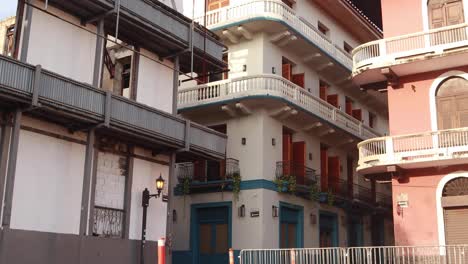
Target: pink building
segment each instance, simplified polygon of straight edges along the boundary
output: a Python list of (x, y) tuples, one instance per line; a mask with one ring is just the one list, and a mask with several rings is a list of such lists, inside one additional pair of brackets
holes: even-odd
[(382, 8), (384, 39), (367, 43), (358, 47), (353, 51), (354, 61), (353, 74), (354, 80), (364, 91), (375, 90), (388, 94), (389, 120), (389, 136), (366, 140), (359, 144), (359, 164), (357, 169), (360, 174), (379, 182), (392, 181), (393, 189), (393, 206), (395, 239), (397, 245), (443, 245), (468, 243), (468, 147), (468, 26), (468, 0), (382, 0)]

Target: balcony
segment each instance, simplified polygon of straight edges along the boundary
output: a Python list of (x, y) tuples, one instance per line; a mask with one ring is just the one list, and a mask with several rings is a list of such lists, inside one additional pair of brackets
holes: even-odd
[(300, 122), (313, 124), (315, 120), (308, 120), (311, 116), (321, 122), (329, 124), (333, 128), (338, 128), (360, 139), (367, 139), (379, 136), (378, 132), (365, 125), (360, 121), (331, 105), (325, 101), (313, 95), (304, 89), (280, 76), (264, 74), (265, 75), (255, 75), (239, 78), (214, 82), (186, 89), (179, 90), (178, 97), (178, 103), (179, 111), (185, 111), (202, 106), (223, 105), (234, 102), (235, 103), (241, 100), (255, 99), (254, 105), (258, 105), (259, 98), (274, 100), (273, 104), (278, 106), (278, 100), (284, 101), (305, 113)]
[(226, 160), (220, 161), (199, 160), (192, 162), (176, 163), (176, 173), (179, 183), (176, 188), (176, 194), (188, 194), (209, 192), (224, 191), (224, 190), (231, 191), (233, 190), (233, 177), (240, 176), (239, 161), (228, 157)]
[(468, 57), (468, 33), (467, 24), (460, 24), (458, 25), (445, 27), (417, 33), (384, 39), (367, 43), (356, 48), (353, 52), (353, 78), (356, 84), (361, 85), (381, 82), (387, 80), (381, 70), (388, 67), (397, 76), (403, 76), (466, 65)]
[(4, 56), (0, 56), (0, 106), (5, 107), (23, 107), (31, 112), (56, 122), (62, 123), (72, 130), (80, 130), (98, 125), (100, 129), (107, 130), (122, 137), (151, 147), (162, 146), (173, 149), (180, 149), (185, 148), (192, 153), (215, 158), (224, 158), (226, 149), (226, 135), (156, 109), (93, 87), (36, 67)]
[(340, 200), (345, 200), (343, 201), (351, 200), (352, 198), (352, 185), (351, 187), (347, 180), (339, 179), (337, 180), (330, 180), (328, 183), (328, 191), (332, 193)]
[(358, 171), (362, 174), (374, 174), (387, 172), (389, 166), (395, 166), (404, 169), (412, 169), (428, 167), (466, 164), (468, 160), (468, 128), (453, 129), (414, 134), (383, 137), (367, 140), (358, 144), (359, 154)]
[(372, 189), (358, 184), (353, 184), (353, 200), (356, 202), (364, 204), (371, 207), (375, 205), (375, 198)]
[(309, 168), (303, 164), (301, 164), (289, 161), (280, 161), (276, 163), (276, 182), (279, 192), (289, 192), (294, 193), (301, 196), (306, 196), (308, 199), (310, 195), (310, 191), (313, 186), (318, 186), (318, 178), (314, 169)]
[[(272, 42), (277, 43), (284, 43), (292, 39), (287, 45), (289, 50), (294, 52), (298, 52), (307, 62), (325, 57), (328, 57), (325, 63), (330, 63), (341, 67), (330, 67), (330, 74), (336, 73), (335, 78), (343, 78), (343, 75), (348, 75), (352, 68), (352, 59), (350, 55), (339, 47), (333, 44), (329, 38), (323, 34), (313, 25), (305, 19), (297, 15), (295, 11), (279, 0), (255, 0), (253, 1), (231, 1), (231, 4), (222, 8), (207, 12), (205, 16), (193, 20), (205, 26), (219, 35), (233, 39), (239, 38), (244, 35), (249, 36), (250, 34), (245, 35), (245, 30), (258, 32), (266, 32), (272, 35)], [(236, 27), (248, 24), (248, 30), (247, 27)]]
[[(208, 60), (207, 67), (217, 70), (225, 66), (222, 60), (222, 53), (225, 47), (217, 38), (213, 33), (207, 32), (200, 26), (195, 26), (193, 34), (191, 32), (191, 20), (159, 1), (135, 0), (125, 0), (121, 1), (111, 0), (48, 0), (49, 5), (55, 6), (68, 12), (80, 18), (87, 23), (92, 23), (100, 19), (104, 19), (107, 31), (111, 32), (115, 32), (115, 28), (117, 16), (117, 10), (116, 3), (120, 3), (119, 26), (119, 38), (137, 44), (139, 47), (147, 49), (156, 53), (162, 57), (170, 56), (190, 48), (190, 43), (193, 43), (194, 50), (195, 54), (194, 58), (194, 68), (201, 70), (203, 62), (203, 60)], [(182, 71), (188, 72), (190, 68), (191, 57), (189, 52), (180, 53), (181, 64)], [(144, 35), (144, 41), (137, 42), (142, 39)]]
[(391, 193), (390, 195), (384, 193), (378, 192), (376, 194), (376, 198), (378, 207), (382, 208), (386, 210), (392, 210), (393, 204), (392, 197)]

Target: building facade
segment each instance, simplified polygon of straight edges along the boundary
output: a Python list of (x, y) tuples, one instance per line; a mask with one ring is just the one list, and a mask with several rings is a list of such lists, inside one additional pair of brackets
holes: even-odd
[(355, 171), (358, 158), (356, 144), (363, 140), (387, 134), (386, 96), (376, 91), (363, 92), (355, 87), (350, 77), (352, 66), (351, 50), (358, 45), (381, 37), (380, 31), (347, 1), (327, 1), (333, 4), (326, 4), (322, 1), (203, 1), (184, 1), (184, 13), (220, 36), (228, 48), (223, 57), (228, 64), (229, 71), (211, 72), (207, 71), (197, 72), (195, 81), (182, 78), (178, 96), (178, 110), (183, 117), (210, 127), (228, 136), (225, 162), (211, 162), (201, 159), (194, 162), (178, 163), (176, 168), (178, 180), (171, 210), (173, 215), (173, 263), (227, 263), (227, 249), (271, 248), (393, 245), (390, 184), (381, 184), (359, 177)]
[(166, 185), (159, 199), (151, 199), (148, 210), (145, 248), (142, 253), (146, 263), (157, 263), (156, 241), (172, 231), (167, 223), (168, 193), (174, 173), (175, 158), (187, 161), (202, 158), (216, 160), (225, 158), (226, 135), (176, 116), (176, 101), (179, 75), (205, 67), (211, 71), (224, 68), (222, 57), (223, 46), (216, 36), (197, 26), (192, 28), (190, 20), (163, 3), (137, 0), (118, 2), (104, 0), (88, 1), (35, 0), (31, 1), (19, 1), (16, 19), (0, 23), (2, 36), (6, 40), (0, 60), (0, 110), (1, 114), (0, 209), (0, 263), (140, 263), (140, 240), (142, 236), (142, 192), (147, 187), (152, 194), (157, 192), (155, 182), (158, 177), (164, 177)]
[(385, 38), (377, 42), (370, 42), (358, 47), (353, 51), (354, 59), (353, 73), (355, 82), (365, 89), (379, 89), (387, 91), (388, 96), (390, 136), (370, 139), (359, 144), (360, 154), (358, 172), (368, 178), (383, 181), (392, 181), (393, 189), (393, 208), (395, 237), (397, 245), (443, 245), (468, 243), (467, 226), (468, 221), (467, 196), (466, 135), (467, 117), (466, 112), (468, 91), (466, 57), (468, 0), (393, 1), (382, 0), (382, 9)]

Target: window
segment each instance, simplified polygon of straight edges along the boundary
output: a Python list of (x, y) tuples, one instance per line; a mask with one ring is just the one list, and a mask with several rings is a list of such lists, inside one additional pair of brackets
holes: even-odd
[(456, 128), (468, 126), (468, 81), (459, 77), (453, 77), (442, 82), (437, 91), (436, 96), (438, 127), (439, 130)]
[(343, 45), (344, 51), (345, 51), (350, 54), (351, 54), (353, 49), (351, 45), (349, 45), (346, 41), (345, 43), (345, 40)]
[(4, 47), (3, 54), (7, 56), (12, 56), (13, 49), (14, 31), (14, 25), (9, 27), (8, 27), (6, 31)]
[[(462, 0), (428, 0), (428, 9), (429, 25), (430, 29), (432, 29), (464, 23), (465, 21), (464, 17), (463, 2)], [(458, 32), (456, 34), (447, 34), (446, 32), (442, 32), (436, 33), (431, 36), (431, 42), (433, 42), (433, 45), (438, 45), (453, 42), (462, 41), (466, 39), (466, 31)]]
[(329, 87), (329, 84), (322, 80), (319, 80), (319, 95), (321, 99), (326, 101), (327, 99), (327, 91)]
[(324, 35), (328, 37), (329, 35), (329, 28), (322, 23), (323, 22), (318, 21), (318, 30)]
[(117, 150), (125, 149), (125, 145), (119, 144), (112, 144), (103, 140), (100, 144), (107, 146), (102, 146), (98, 154), (97, 159), (96, 181), (95, 190), (94, 209), (93, 214), (94, 218), (93, 229), (93, 235), (96, 236), (116, 238), (122, 238), (125, 216), (125, 193), (128, 170), (128, 159), (126, 153), (117, 154)]
[(209, 11), (210, 11), (218, 9), (229, 5), (229, 0), (207, 0), (206, 3), (208, 12)]

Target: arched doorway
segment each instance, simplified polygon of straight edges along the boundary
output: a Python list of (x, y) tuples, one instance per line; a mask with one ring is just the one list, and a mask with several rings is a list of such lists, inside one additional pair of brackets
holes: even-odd
[(437, 113), (437, 121), (439, 130), (463, 127), (468, 127), (468, 82), (466, 79), (459, 77), (451, 77), (442, 82), (439, 86), (436, 93)]
[(444, 187), (442, 193), (441, 206), (442, 204), (445, 232), (445, 245), (468, 244), (468, 177), (459, 177), (449, 181)]

